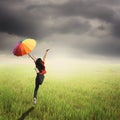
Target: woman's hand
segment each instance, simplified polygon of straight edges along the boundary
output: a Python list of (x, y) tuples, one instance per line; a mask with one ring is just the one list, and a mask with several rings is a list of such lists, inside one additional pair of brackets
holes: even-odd
[(45, 60), (47, 53), (50, 49), (46, 49), (46, 51), (43, 57), (43, 61), (45, 62)]
[(46, 53), (47, 52), (51, 49), (46, 49)]

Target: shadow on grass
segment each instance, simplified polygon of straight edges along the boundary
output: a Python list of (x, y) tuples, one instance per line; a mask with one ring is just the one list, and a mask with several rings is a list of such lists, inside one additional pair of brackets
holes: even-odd
[(33, 111), (34, 109), (33, 105), (32, 108), (31, 106), (28, 110), (24, 112), (20, 118), (17, 119), (20, 120), (24, 120), (26, 116), (27, 117), (29, 114), (29, 113)]

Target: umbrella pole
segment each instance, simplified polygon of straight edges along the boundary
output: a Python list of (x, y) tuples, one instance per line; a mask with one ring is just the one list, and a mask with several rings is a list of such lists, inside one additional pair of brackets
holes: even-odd
[(32, 57), (30, 53), (27, 54), (29, 55), (27, 56)]
[(28, 56), (35, 61), (37, 60), (29, 53), (28, 52)]

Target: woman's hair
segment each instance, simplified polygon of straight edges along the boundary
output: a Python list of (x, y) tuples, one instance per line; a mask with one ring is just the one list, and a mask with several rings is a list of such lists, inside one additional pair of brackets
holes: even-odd
[(38, 58), (35, 63), (37, 68), (38, 68), (39, 71), (43, 70), (44, 68), (45, 70), (45, 67), (41, 58)]

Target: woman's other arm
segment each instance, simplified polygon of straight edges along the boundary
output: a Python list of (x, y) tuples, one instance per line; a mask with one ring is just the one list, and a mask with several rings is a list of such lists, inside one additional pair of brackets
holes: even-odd
[(45, 62), (45, 58), (46, 60), (47, 52), (51, 49), (46, 49), (45, 53), (43, 57), (43, 61)]

